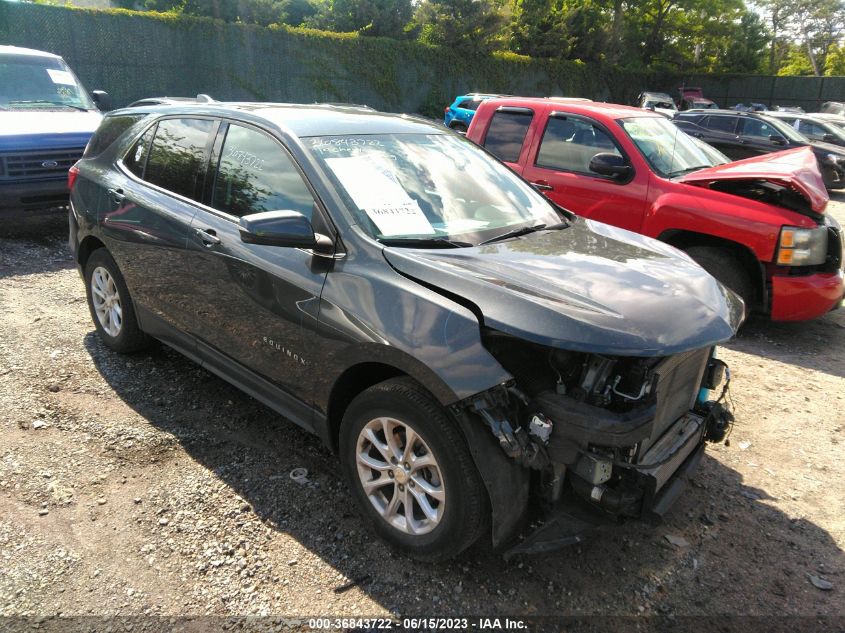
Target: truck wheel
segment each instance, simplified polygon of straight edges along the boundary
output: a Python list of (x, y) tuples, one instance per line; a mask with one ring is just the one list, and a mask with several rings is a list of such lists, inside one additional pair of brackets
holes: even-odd
[(354, 399), (344, 415), (340, 430), (339, 444), (343, 469), (350, 488), (360, 508), (373, 524), (379, 535), (390, 544), (419, 560), (436, 561), (452, 558), (476, 542), (487, 524), (488, 506), (485, 488), (460, 431), (438, 402), (413, 380), (403, 378), (388, 380), (367, 389)]
[(693, 246), (684, 250), (688, 255), (716, 279), (740, 296), (746, 304), (746, 313), (750, 313), (754, 305), (754, 285), (742, 263), (733, 253), (726, 249), (702, 246)]
[(89, 309), (98, 334), (106, 345), (117, 352), (126, 353), (137, 351), (147, 346), (150, 340), (139, 328), (128, 289), (116, 263), (106, 249), (100, 248), (91, 254), (85, 266), (84, 276)]

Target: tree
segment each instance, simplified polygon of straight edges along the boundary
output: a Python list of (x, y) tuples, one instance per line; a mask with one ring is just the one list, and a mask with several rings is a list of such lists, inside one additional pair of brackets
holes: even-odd
[(411, 0), (321, 0), (317, 7), (316, 15), (307, 20), (308, 25), (322, 29), (343, 32), (357, 31), (365, 35), (382, 36), (397, 38), (402, 37), (412, 17), (412, 7)]
[(419, 32), (419, 38), (423, 43), (445, 46), (462, 52), (473, 53), (486, 53), (503, 46), (504, 28), (507, 21), (499, 5), (492, 0), (422, 0), (417, 9), (415, 19)]
[(765, 26), (759, 16), (752, 11), (744, 10), (736, 29), (729, 41), (723, 58), (717, 69), (722, 72), (743, 73), (751, 73), (758, 72), (762, 69), (768, 43), (770, 38)]
[(775, 54), (778, 49), (789, 51), (783, 63), (792, 68), (798, 68), (799, 53), (788, 46), (795, 41), (799, 43), (814, 75), (820, 76), (825, 68), (825, 62), (828, 52), (835, 43), (840, 40), (845, 32), (845, 2), (841, 0), (764, 0), (764, 5), (768, 13), (772, 24), (773, 37), (770, 60), (773, 71), (778, 66), (778, 74), (782, 70), (781, 65)]

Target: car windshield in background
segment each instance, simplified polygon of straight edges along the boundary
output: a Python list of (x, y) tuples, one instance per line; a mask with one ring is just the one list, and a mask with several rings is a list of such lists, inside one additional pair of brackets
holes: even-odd
[(0, 108), (11, 110), (55, 108), (94, 109), (94, 104), (71, 70), (59, 59), (35, 56), (0, 55)]
[(359, 225), (376, 239), (398, 243), (407, 238), (409, 245), (421, 245), (428, 241), (451, 241), (475, 244), (516, 228), (560, 224), (561, 217), (548, 201), (507, 168), (470, 142), (451, 135), (435, 134), (348, 135), (302, 139), (339, 186)]
[(810, 143), (809, 139), (785, 122), (774, 117), (763, 116), (762, 119), (773, 127), (784, 136), (792, 141), (802, 143)]
[(677, 109), (674, 103), (670, 101), (647, 101), (644, 107), (653, 107), (657, 108), (675, 110)]
[(617, 121), (653, 169), (662, 176), (671, 177), (677, 176), (721, 163), (713, 153), (703, 149), (687, 134), (663, 117), (636, 117)]

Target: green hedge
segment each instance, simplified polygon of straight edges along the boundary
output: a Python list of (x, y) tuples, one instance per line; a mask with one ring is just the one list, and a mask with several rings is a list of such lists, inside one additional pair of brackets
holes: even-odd
[[(90, 89), (107, 89), (117, 106), (148, 96), (190, 96), (202, 92), (222, 100), (265, 100), (289, 102), (329, 101), (363, 103), (386, 111), (417, 112), (438, 118), (457, 93), (476, 91), (531, 95), (579, 96), (629, 104), (642, 89), (663, 90), (675, 94), (680, 83), (700, 84), (718, 100), (770, 100), (774, 78), (761, 78), (760, 96), (742, 94), (749, 78), (709, 77), (633, 73), (610, 67), (571, 61), (537, 60), (509, 53), (470, 57), (416, 43), (279, 26), (267, 28), (242, 24), (229, 24), (211, 19), (121, 10), (106, 11), (34, 4), (0, 2), (0, 42), (54, 52), (63, 56)], [(782, 99), (780, 103), (796, 103), (821, 93), (818, 87), (789, 90), (796, 99)], [(838, 91), (829, 86), (825, 93)]]

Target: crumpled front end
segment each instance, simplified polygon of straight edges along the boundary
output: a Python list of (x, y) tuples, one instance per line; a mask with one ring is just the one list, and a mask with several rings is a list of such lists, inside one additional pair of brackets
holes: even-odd
[[(569, 351), (533, 344), (488, 328), (482, 336), (490, 352), (516, 380), (462, 403), (467, 413), (485, 423), (509, 458), (534, 472), (532, 482), (553, 521), (524, 540), (514, 551), (541, 551), (581, 540), (583, 532), (599, 521), (627, 517), (658, 521), (683, 490), (685, 477), (697, 467), (706, 440), (721, 441), (732, 418), (722, 404), (705, 398), (725, 381), (725, 365), (706, 347), (663, 357), (616, 357)], [(561, 511), (568, 520), (560, 521)]]

